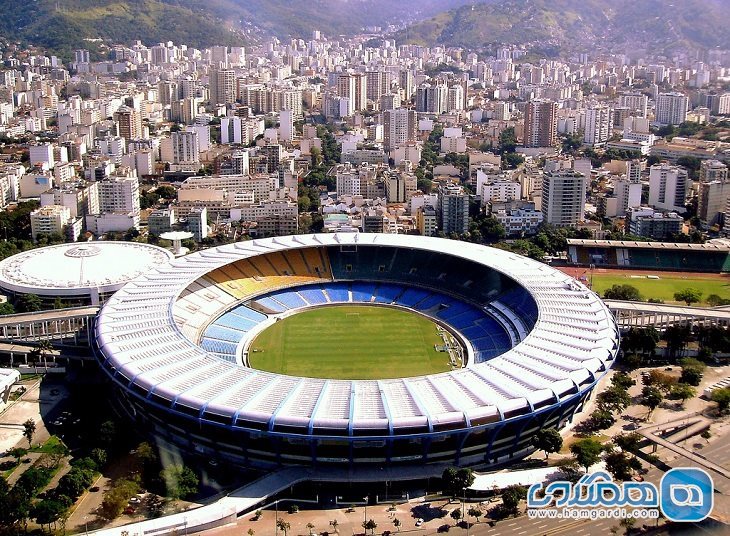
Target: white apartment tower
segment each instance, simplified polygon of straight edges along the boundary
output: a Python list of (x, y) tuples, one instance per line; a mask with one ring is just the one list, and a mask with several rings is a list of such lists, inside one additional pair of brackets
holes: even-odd
[(681, 213), (686, 211), (685, 203), (691, 187), (691, 182), (688, 177), (687, 171), (683, 168), (664, 163), (655, 165), (650, 168), (650, 183), (648, 204), (657, 209)]
[(612, 119), (612, 114), (611, 109), (607, 106), (595, 106), (586, 109), (585, 118), (584, 143), (592, 146), (603, 145), (608, 141), (611, 135)]
[(570, 170), (559, 170), (545, 173), (543, 177), (542, 192), (542, 210), (545, 222), (551, 224), (559, 226), (571, 226), (583, 221), (585, 216), (586, 178), (583, 174)]
[(230, 104), (236, 102), (236, 95), (235, 72), (233, 69), (211, 69), (209, 76), (210, 84), (209, 83), (210, 101), (214, 104)]
[(551, 147), (555, 145), (557, 132), (557, 103), (553, 101), (545, 99), (534, 99), (528, 103), (525, 109), (524, 132), (524, 147)]
[(688, 97), (682, 93), (676, 92), (660, 93), (657, 97), (656, 101), (655, 122), (662, 125), (678, 125), (686, 120), (688, 105)]
[(281, 110), (279, 117), (280, 124), (279, 129), (279, 138), (283, 141), (291, 143), (294, 139), (295, 130), (294, 125), (294, 115), (292, 110)]
[(400, 108), (392, 110), (387, 110), (383, 113), (384, 131), (384, 143), (386, 152), (390, 152), (397, 148), (397, 147), (416, 140), (418, 124), (417, 115), (416, 111), (404, 108)]

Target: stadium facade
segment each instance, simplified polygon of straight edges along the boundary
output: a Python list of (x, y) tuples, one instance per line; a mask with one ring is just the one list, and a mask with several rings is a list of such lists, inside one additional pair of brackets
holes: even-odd
[(15, 299), (26, 294), (36, 294), (48, 305), (52, 305), (57, 298), (70, 305), (100, 305), (129, 281), (159, 265), (165, 264), (174, 257), (171, 252), (157, 246), (132, 242), (98, 241), (54, 245), (22, 252), (0, 261), (0, 290)]
[[(619, 335), (612, 315), (597, 296), (580, 283), (546, 265), (509, 252), (451, 240), (411, 236), (375, 234), (319, 234), (255, 240), (213, 248), (174, 260), (127, 284), (109, 300), (99, 315), (96, 327), (97, 357), (113, 384), (119, 407), (155, 434), (185, 450), (243, 466), (270, 467), (293, 465), (348, 467), (445, 463), (481, 467), (502, 463), (532, 451), (530, 440), (540, 428), (565, 426), (582, 407), (599, 379), (608, 371), (618, 351)], [(246, 351), (253, 334), (281, 315), (336, 303), (357, 303), (406, 308), (428, 316), (460, 337), (469, 354), (464, 367), (436, 375), (380, 380), (345, 380), (293, 377), (247, 368)]]

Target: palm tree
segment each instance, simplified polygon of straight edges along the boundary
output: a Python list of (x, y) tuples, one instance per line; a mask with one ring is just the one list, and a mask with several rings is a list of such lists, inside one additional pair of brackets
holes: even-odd
[(315, 525), (313, 523), (309, 522), (308, 522), (306, 526), (309, 532), (309, 536), (312, 536)]
[(333, 529), (334, 533), (338, 533), (338, 521), (335, 519), (334, 519), (330, 521), (329, 524)]

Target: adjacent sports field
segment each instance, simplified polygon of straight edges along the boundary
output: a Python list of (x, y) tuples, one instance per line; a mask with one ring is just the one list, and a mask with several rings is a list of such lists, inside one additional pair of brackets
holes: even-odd
[(251, 368), (297, 376), (339, 379), (381, 379), (414, 376), (442, 372), (451, 370), (448, 353), (435, 351), (434, 346), (443, 344), (435, 323), (420, 315), (395, 308), (361, 305), (357, 306), (329, 306), (306, 311), (284, 318), (262, 332), (250, 345), (249, 362)]
[[(730, 299), (730, 275), (654, 271), (650, 272), (644, 271), (596, 270), (592, 276), (593, 284), (593, 290), (602, 296), (605, 290), (615, 284), (628, 284), (638, 289), (645, 301), (651, 298), (663, 300), (667, 303), (677, 303), (673, 294), (686, 288), (694, 288), (702, 292), (702, 302), (694, 305), (706, 305), (705, 300), (710, 294), (716, 294), (722, 298)], [(589, 271), (583, 270), (572, 269), (576, 273), (571, 275), (581, 275), (586, 278), (586, 283), (590, 283), (591, 276)], [(659, 278), (646, 278), (648, 274)]]

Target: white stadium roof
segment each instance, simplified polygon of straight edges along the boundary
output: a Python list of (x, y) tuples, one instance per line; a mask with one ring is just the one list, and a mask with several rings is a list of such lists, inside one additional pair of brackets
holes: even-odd
[[(281, 237), (248, 241), (209, 249), (174, 260), (143, 275), (117, 292), (101, 311), (97, 324), (97, 340), (108, 365), (129, 381), (158, 396), (192, 410), (258, 423), (286, 424), (325, 429), (386, 429), (426, 426), (434, 430), (464, 426), (501, 418), (508, 414), (529, 412), (536, 406), (551, 405), (588, 387), (606, 370), (617, 351), (618, 339), (614, 318), (598, 296), (574, 279), (542, 263), (505, 251), (452, 240), (403, 235), (342, 233)], [(295, 248), (367, 245), (423, 249), (474, 261), (506, 274), (527, 289), (538, 304), (539, 316), (534, 328), (514, 348), (490, 360), (445, 373), (428, 376), (380, 380), (335, 380), (293, 377), (256, 370), (216, 358), (198, 346), (174, 321), (175, 302), (186, 287), (208, 272), (239, 259)], [(210, 321), (235, 305), (236, 299), (213, 295), (209, 286), (201, 296), (201, 305)]]
[(31, 250), (14, 255), (0, 262), (0, 288), (19, 293), (32, 293), (45, 296), (79, 295), (92, 292), (107, 293), (115, 291), (134, 278), (168, 262), (173, 256), (169, 251), (155, 246), (132, 242), (95, 241), (95, 242), (61, 244)]

